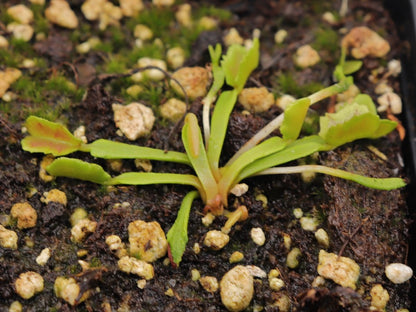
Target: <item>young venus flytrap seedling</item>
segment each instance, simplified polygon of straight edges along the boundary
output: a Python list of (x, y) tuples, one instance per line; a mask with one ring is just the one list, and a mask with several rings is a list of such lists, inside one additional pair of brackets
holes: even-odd
[[(239, 45), (231, 46), (219, 65), (220, 46), (210, 50), (213, 61), (214, 81), (210, 91), (204, 100), (203, 123), (204, 139), (196, 116), (190, 112), (186, 115), (182, 131), (182, 139), (186, 153), (167, 151), (127, 144), (101, 139), (87, 144), (76, 138), (64, 126), (33, 116), (27, 119), (26, 126), (30, 135), (23, 139), (22, 144), (23, 149), (32, 152), (50, 153), (55, 156), (62, 156), (77, 151), (89, 152), (94, 157), (109, 159), (133, 159), (138, 158), (179, 163), (191, 166), (196, 174), (155, 173), (151, 172), (128, 172), (112, 177), (100, 166), (72, 158), (60, 157), (54, 160), (46, 169), (51, 175), (75, 178), (105, 185), (117, 185), (182, 184), (194, 187), (197, 191), (191, 191), (185, 196), (178, 213), (177, 219), (167, 234), (170, 255), (175, 265), (180, 263), (188, 240), (187, 227), (191, 206), (194, 199), (200, 196), (205, 205), (205, 212), (209, 211), (215, 215), (221, 215), (228, 204), (228, 197), (233, 187), (246, 178), (257, 175), (295, 173), (310, 171), (319, 172), (354, 181), (368, 187), (385, 190), (403, 187), (405, 183), (401, 178), (391, 178), (377, 179), (319, 165), (310, 165), (290, 167), (275, 167), (317, 152), (330, 150), (345, 143), (362, 138), (378, 138), (392, 131), (396, 123), (379, 118), (371, 98), (365, 95), (356, 96), (353, 104), (344, 107), (335, 113), (322, 116), (320, 120), (320, 133), (299, 138), (301, 130), (307, 111), (311, 105), (325, 98), (346, 90), (352, 83), (352, 77), (347, 77), (341, 68), (338, 83), (292, 103), (283, 113), (270, 123), (236, 153), (225, 166), (220, 167), (219, 162), (230, 115), (237, 100), (237, 96), (244, 86), (251, 72), (257, 67), (259, 59), (259, 38), (254, 38), (251, 47), (247, 48)], [(210, 113), (210, 107), (225, 82), (233, 88), (220, 93), (213, 110), (211, 120), (205, 115)], [(281, 136), (266, 137), (280, 126)], [(232, 224), (237, 217), (227, 223), (228, 230)]]

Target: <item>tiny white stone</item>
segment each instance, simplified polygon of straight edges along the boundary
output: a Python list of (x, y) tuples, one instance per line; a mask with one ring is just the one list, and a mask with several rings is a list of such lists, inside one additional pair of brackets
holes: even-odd
[(4, 248), (17, 249), (17, 245), (18, 237), (16, 232), (7, 229), (1, 225), (0, 226), (0, 246)]
[(44, 266), (47, 262), (49, 259), (51, 255), (51, 250), (48, 248), (44, 248), (36, 259), (36, 261), (39, 265)]
[(114, 120), (116, 125), (124, 134), (128, 139), (133, 141), (140, 137), (148, 134), (151, 130), (153, 126), (155, 119), (152, 109), (140, 103), (133, 102), (126, 106), (119, 104), (113, 104), (112, 106), (114, 113)]
[(207, 227), (210, 226), (215, 219), (215, 215), (212, 215), (214, 214), (208, 212), (204, 217), (202, 217), (201, 221), (203, 225)]
[(381, 284), (377, 284), (372, 287), (372, 288), (370, 292), (371, 300), (371, 304), (370, 311), (373, 308), (378, 311), (384, 311), (388, 301), (389, 301), (390, 297), (387, 291), (383, 288)]
[(383, 96), (378, 97), (377, 102), (378, 102), (380, 106), (378, 109), (379, 112), (384, 110), (388, 107), (390, 107), (392, 113), (395, 114), (400, 114), (402, 111), (402, 101), (400, 97), (400, 96), (393, 92), (388, 92), (382, 95)]
[(11, 23), (7, 25), (7, 30), (13, 34), (13, 35), (16, 39), (20, 39), (27, 42), (31, 39), (34, 33), (34, 30), (32, 26), (24, 24), (19, 24), (15, 22)]
[(294, 210), (293, 208), (293, 213), (295, 217), (295, 218), (300, 219), (302, 216), (303, 218), (303, 212), (301, 208), (295, 208)]
[(296, 65), (302, 68), (305, 68), (310, 67), (316, 64), (320, 61), (320, 57), (318, 52), (309, 45), (303, 45), (297, 49), (294, 59)]
[(192, 269), (191, 272), (191, 277), (192, 281), (197, 281), (199, 280), (201, 276), (200, 277), (200, 272), (196, 269)]
[(302, 229), (306, 230), (307, 231), (315, 231), (318, 224), (318, 220), (316, 218), (310, 217), (302, 217), (301, 219), (300, 217), (300, 222)]
[(209, 276), (204, 276), (199, 279), (199, 281), (201, 285), (207, 292), (214, 293), (218, 290), (219, 286), (218, 281), (216, 278), (217, 277)]
[(400, 263), (393, 263), (386, 266), (385, 271), (387, 278), (395, 284), (399, 284), (403, 283), (407, 281), (413, 276), (413, 272), (412, 268), (404, 264)]
[(329, 244), (329, 237), (327, 233), (324, 229), (320, 228), (315, 233), (315, 237), (320, 245), (321, 245), (326, 248), (328, 248)]
[(140, 39), (143, 40), (143, 41), (152, 39), (153, 35), (153, 31), (147, 26), (143, 24), (137, 24), (135, 27), (134, 31), (134, 35), (135, 37)]
[(18, 301), (14, 301), (10, 306), (8, 312), (21, 312), (23, 311), (23, 307), (21, 303)]
[(170, 67), (174, 69), (176, 69), (180, 67), (184, 64), (185, 60), (186, 57), (185, 52), (181, 47), (174, 47), (170, 49), (169, 49), (166, 54), (167, 62)]
[(86, 237), (87, 233), (91, 233), (95, 232), (97, 226), (97, 222), (90, 220), (85, 218), (77, 222), (71, 229), (71, 240), (74, 242), (80, 242)]
[(147, 283), (146, 279), (141, 279), (137, 281), (137, 287), (140, 289), (144, 289)]
[(337, 23), (337, 19), (333, 13), (328, 11), (326, 12), (322, 15), (322, 19), (326, 22), (331, 25), (335, 25)]
[(249, 187), (246, 183), (240, 183), (236, 185), (230, 190), (230, 194), (231, 193), (236, 196), (239, 197), (246, 193), (248, 191)]
[[(167, 66), (165, 61), (160, 59), (156, 59), (147, 57), (143, 57), (138, 60), (137, 64), (139, 68), (141, 68), (149, 66), (153, 66), (159, 68), (164, 71), (168, 70), (167, 69)], [(161, 79), (165, 78), (165, 74), (161, 71), (157, 69), (149, 69), (144, 71), (133, 75), (132, 78), (135, 82), (139, 82), (134, 78), (137, 76), (137, 78), (142, 77), (146, 77), (151, 80), (156, 81), (163, 80)]]
[(262, 246), (265, 242), (265, 235), (262, 229), (260, 228), (252, 228), (250, 234), (252, 239), (254, 243), (260, 246)]
[(170, 99), (160, 106), (159, 109), (162, 116), (162, 117), (172, 121), (175, 122), (179, 121), (184, 115), (186, 113), (187, 109), (186, 103), (178, 99), (174, 98), (170, 98)]
[(152, 265), (142, 260), (136, 259), (135, 257), (123, 256), (118, 262), (118, 267), (121, 271), (137, 275), (148, 280), (152, 279), (154, 276), (154, 269)]
[(201, 18), (198, 22), (198, 26), (203, 29), (206, 30), (211, 30), (217, 27), (218, 23), (218, 21), (212, 17), (206, 16), (202, 17)]
[(388, 68), (389, 74), (390, 72), (393, 76), (397, 76), (401, 73), (402, 69), (401, 63), (400, 60), (392, 59), (394, 60), (389, 61), (387, 66)]
[(274, 36), (274, 39), (277, 44), (283, 43), (283, 42), (287, 36), (288, 34), (287, 30), (281, 29), (277, 31)]
[(290, 95), (286, 94), (285, 94), (280, 97), (276, 99), (275, 104), (280, 108), (283, 110), (285, 110), (291, 104), (295, 101), (296, 101), (296, 98)]
[(231, 28), (228, 32), (224, 37), (223, 40), (226, 46), (229, 46), (233, 44), (241, 44), (243, 43), (243, 39), (240, 35), (236, 28)]
[(29, 24), (33, 21), (34, 17), (34, 15), (32, 11), (26, 6), (22, 4), (18, 4), (10, 7), (7, 10), (7, 14), (9, 15), (15, 20), (22, 24)]
[(130, 255), (131, 255), (145, 261), (149, 262), (153, 262), (165, 255), (167, 251), (168, 245), (165, 234), (161, 227), (159, 223), (155, 221), (151, 222), (146, 222), (142, 220), (135, 220), (129, 224), (128, 228), (130, 248)]
[(190, 4), (183, 4), (181, 5), (180, 5), (175, 15), (177, 22), (183, 26), (188, 27), (192, 26), (191, 8)]
[(278, 291), (285, 286), (285, 284), (283, 280), (279, 278), (274, 277), (270, 279), (269, 280), (269, 285), (272, 290), (277, 291)]
[(216, 230), (212, 230), (207, 233), (205, 238), (204, 241), (204, 245), (214, 250), (219, 250), (226, 246), (228, 244), (229, 240), (230, 239), (228, 235), (220, 231)]
[(264, 278), (267, 277), (267, 273), (264, 270), (257, 266), (251, 265), (246, 265), (245, 267), (249, 270), (250, 274), (254, 277), (260, 278)]
[(73, 29), (77, 28), (78, 24), (78, 20), (76, 14), (72, 10), (69, 4), (64, 0), (52, 0), (47, 8), (46, 8), (44, 13), (46, 18), (51, 22), (65, 28)]
[(11, 216), (15, 219), (17, 219), (17, 226), (19, 229), (23, 229), (30, 228), (35, 226), (37, 221), (37, 213), (35, 209), (27, 202), (22, 202), (24, 203), (17, 203), (13, 205), (10, 212)]
[(392, 92), (393, 92), (393, 88), (390, 86), (384, 81), (382, 81), (376, 86), (375, 90), (374, 90), (376, 94), (380, 94), (381, 95), (385, 93)]

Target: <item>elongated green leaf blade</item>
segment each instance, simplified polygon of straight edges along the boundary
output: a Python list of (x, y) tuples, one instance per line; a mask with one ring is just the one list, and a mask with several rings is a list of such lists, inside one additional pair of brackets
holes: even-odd
[(232, 186), (237, 183), (236, 178), (241, 171), (246, 167), (257, 160), (279, 151), (283, 149), (287, 144), (284, 140), (279, 137), (272, 137), (249, 150), (244, 153), (238, 158), (230, 165), (223, 168), (222, 177), (218, 184), (219, 186), (219, 191), (225, 199), (229, 191)]
[(24, 150), (34, 153), (35, 152), (39, 152), (56, 156), (66, 155), (80, 149), (83, 143), (80, 139), (75, 138), (68, 129), (61, 125), (35, 116), (31, 116), (27, 118), (25, 125), (30, 135), (24, 138), (21, 143)]
[(280, 128), (281, 133), (284, 140), (296, 140), (298, 137), (302, 128), (303, 123), (310, 105), (312, 101), (308, 98), (301, 98), (292, 103), (284, 112), (284, 118), (282, 124)]
[(119, 185), (123, 184), (128, 185), (141, 185), (164, 184), (172, 184), (191, 185), (201, 191), (202, 187), (197, 177), (193, 175), (187, 174), (161, 173), (147, 172), (127, 172), (112, 178), (105, 183), (111, 185)]
[(222, 92), (219, 97), (216, 104), (211, 121), (211, 132), (207, 149), (207, 156), (211, 167), (213, 171), (217, 171), (220, 157), (224, 141), (228, 125), (229, 118), (232, 111), (237, 100), (237, 96), (238, 94), (236, 90)]
[(317, 171), (318, 172), (349, 180), (370, 188), (382, 190), (391, 190), (401, 188), (407, 185), (406, 184), (403, 179), (399, 178), (376, 178), (368, 177), (338, 169), (329, 168), (328, 170), (324, 168), (324, 169)]
[(52, 162), (46, 169), (48, 173), (54, 176), (73, 178), (92, 182), (100, 184), (104, 184), (109, 181), (111, 177), (101, 166), (83, 161), (77, 159), (64, 157), (60, 157)]
[(318, 151), (326, 150), (327, 145), (324, 140), (320, 137), (316, 135), (312, 135), (295, 141), (286, 146), (285, 148), (277, 152), (270, 155), (257, 160), (244, 168), (237, 177), (235, 181), (241, 181), (246, 178), (254, 175), (257, 173), (269, 168), (283, 164), (312, 154)]
[(173, 260), (178, 266), (181, 261), (183, 253), (184, 253), (188, 239), (188, 224), (190, 211), (193, 203), (194, 199), (198, 197), (198, 193), (196, 191), (192, 191), (187, 194), (183, 200), (176, 219), (173, 225), (170, 229), (167, 234), (167, 240), (169, 244)]
[(375, 189), (384, 190), (391, 190), (401, 188), (407, 185), (404, 180), (400, 178), (376, 178), (364, 176), (339, 169), (332, 168), (320, 165), (303, 165), (305, 166), (286, 167), (282, 167), (270, 168), (258, 173), (262, 175), (271, 174), (289, 174), (307, 172), (314, 172), (321, 173), (333, 176), (347, 180), (352, 181), (367, 187)]
[[(213, 199), (218, 193), (217, 183), (210, 167), (204, 146), (201, 133), (196, 116), (190, 112), (185, 119), (185, 123), (182, 130), (182, 140), (189, 159), (200, 181), (205, 192), (206, 198)], [(204, 198), (203, 194), (200, 195)]]
[(172, 151), (168, 151), (166, 152), (162, 150), (146, 147), (127, 144), (103, 139), (100, 139), (88, 145), (91, 155), (95, 157), (107, 159), (136, 159), (136, 158), (153, 160), (162, 161), (168, 161), (172, 162), (185, 164), (189, 165), (190, 163), (188, 158), (186, 154), (178, 152)]

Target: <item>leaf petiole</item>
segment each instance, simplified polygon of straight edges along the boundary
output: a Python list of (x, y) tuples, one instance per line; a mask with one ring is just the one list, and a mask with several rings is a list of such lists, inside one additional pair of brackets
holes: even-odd
[(312, 172), (321, 173), (333, 176), (352, 181), (367, 187), (375, 189), (384, 190), (391, 190), (403, 187), (407, 184), (400, 178), (378, 178), (368, 177), (346, 171), (339, 169), (332, 168), (320, 165), (301, 165), (303, 166), (283, 167), (276, 167), (267, 169), (260, 172), (255, 175), (283, 174), (289, 174), (307, 172)]

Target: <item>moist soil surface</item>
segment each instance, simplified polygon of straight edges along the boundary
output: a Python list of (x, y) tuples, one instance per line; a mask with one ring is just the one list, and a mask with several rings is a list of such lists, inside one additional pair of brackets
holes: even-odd
[[(92, 183), (63, 178), (45, 182), (39, 178), (39, 165), (44, 155), (23, 152), (21, 145), (23, 123), (35, 101), (16, 92), (13, 108), (0, 112), (0, 215), (5, 220), (13, 204), (28, 201), (38, 213), (36, 227), (21, 230), (13, 223), (5, 226), (18, 234), (18, 248), (14, 250), (0, 247), (0, 311), (7, 311), (12, 302), (21, 301), (24, 311), (226, 311), (218, 291), (211, 293), (191, 278), (191, 271), (196, 268), (202, 276), (214, 276), (219, 281), (234, 265), (228, 259), (237, 250), (245, 255), (240, 265), (254, 265), (266, 272), (278, 268), (285, 285), (280, 291), (270, 289), (267, 277), (255, 277), (253, 298), (246, 311), (280, 311), (276, 304), (282, 298), (290, 298), (290, 311), (368, 311), (371, 305), (370, 289), (380, 283), (390, 296), (386, 310), (391, 311), (410, 307), (410, 283), (395, 285), (386, 278), (383, 268), (391, 262), (407, 263), (409, 221), (404, 190), (384, 191), (374, 190), (336, 178), (319, 175), (306, 184), (300, 175), (265, 176), (248, 179), (249, 191), (238, 198), (230, 195), (229, 202), (233, 205), (247, 205), (250, 218), (232, 227), (229, 244), (219, 251), (212, 251), (202, 243), (208, 230), (219, 229), (224, 225), (225, 217), (219, 217), (207, 228), (201, 223), (203, 204), (199, 199), (194, 202), (190, 216), (188, 229), (189, 241), (179, 267), (173, 267), (162, 258), (154, 263), (155, 277), (141, 289), (137, 286), (138, 276), (118, 271), (116, 255), (110, 251), (105, 242), (107, 236), (116, 234), (127, 244), (129, 223), (135, 220), (157, 221), (166, 233), (174, 222), (183, 197), (192, 188), (178, 185), (119, 186), (108, 189)], [(250, 38), (254, 27), (261, 30), (261, 63), (246, 86), (262, 85), (282, 93), (297, 92), (296, 97), (308, 95), (307, 85), (317, 82), (324, 86), (332, 84), (332, 72), (339, 58), (340, 29), (365, 25), (381, 34), (393, 47), (385, 58), (364, 58), (362, 67), (354, 76), (355, 82), (361, 91), (376, 97), (373, 83), (367, 78), (389, 60), (400, 57), (405, 45), (399, 41), (393, 22), (380, 2), (375, 1), (350, 1), (348, 14), (332, 26), (322, 21), (322, 14), (327, 11), (338, 12), (341, 1), (323, 4), (319, 1), (246, 1), (219, 1), (210, 3), (232, 13), (230, 18), (221, 22), (216, 30), (199, 34), (190, 49), (186, 64), (190, 66), (205, 66), (209, 61), (206, 45), (221, 42), (223, 33), (235, 26), (243, 37)], [(115, 75), (109, 77), (100, 65), (109, 57), (103, 52), (80, 56), (75, 52), (70, 30), (49, 24), (47, 40), (32, 40), (35, 56), (46, 60), (49, 69), (44, 78), (58, 70), (85, 90), (87, 95), (71, 104), (61, 112), (70, 131), (85, 124), (88, 142), (101, 138), (130, 143), (126, 138), (117, 135), (111, 105), (115, 102), (124, 103), (123, 93), (119, 91), (118, 82), (125, 78)], [(370, 141), (362, 140), (319, 155), (315, 162), (329, 166), (376, 177), (405, 176), (401, 155), (402, 144), (398, 132), (394, 131), (384, 138)], [(311, 287), (317, 275), (318, 254), (321, 249), (352, 259), (358, 263), (361, 271), (357, 289), (344, 288), (329, 280), (319, 287)], [(222, 159), (228, 159), (248, 139), (281, 111), (276, 107), (261, 114), (247, 114), (238, 103), (231, 116)], [(180, 129), (159, 117), (150, 135), (132, 143), (151, 147), (164, 148), (167, 141), (170, 150), (184, 151), (180, 138)], [(57, 276), (74, 277), (83, 292), (92, 292), (88, 299), (74, 306), (56, 297), (53, 286)], [(72, 243), (69, 217), (77, 207), (83, 207), (97, 224), (96, 230), (81, 243)], [(14, 283), (21, 273), (36, 270), (45, 280), (44, 290), (27, 301), (16, 295)], [(316, 217), (331, 239), (328, 249), (319, 245), (313, 231), (304, 230), (293, 213), (294, 208), (301, 208), (304, 215)], [(295, 67), (292, 57), (298, 46), (316, 43), (323, 61), (311, 68), (301, 69)], [(46, 204), (41, 201), (43, 193), (55, 188), (65, 192), (68, 200), (67, 206), (54, 202)], [(188, 167), (154, 161), (153, 172), (193, 173)], [(299, 265), (293, 269), (287, 268), (286, 259), (290, 249), (296, 247), (300, 249)], [(250, 230), (258, 227), (264, 231), (267, 240), (263, 246), (256, 245), (251, 238)], [(46, 246), (53, 252), (45, 266), (38, 265), (35, 259)], [(107, 162), (76, 152), (74, 157), (98, 163), (115, 175)], [(293, 86), (282, 91), (278, 76), (289, 73), (293, 79)], [(80, 8), (82, 1), (74, 1), (72, 7), (83, 23), (91, 23), (91, 32), (96, 31), (94, 23), (82, 19)], [(274, 33), (285, 28), (289, 33), (283, 44), (274, 43)], [(201, 117), (201, 103), (198, 99), (190, 103), (190, 110)], [(133, 161), (124, 161), (121, 172), (136, 170)], [(389, 77), (389, 83), (398, 94), (401, 88), (396, 77)], [(48, 102), (52, 110), (61, 95), (55, 93)], [(313, 109), (325, 111), (332, 102), (328, 100)], [(384, 160), (368, 148), (370, 144), (385, 155)], [(336, 39), (323, 38), (323, 30), (337, 35)], [(90, 264), (90, 269), (82, 269), (77, 260), (84, 260)], [(18, 1), (5, 1), (0, 6), (3, 10)], [(286, 249), (284, 236), (291, 236), (291, 248)], [(192, 247), (198, 243), (201, 250), (197, 254)], [(23, 75), (32, 76), (31, 70), (24, 70)], [(203, 4), (190, 2), (194, 9)], [(160, 81), (162, 91), (169, 88)], [(161, 91), (159, 101), (166, 101)], [(170, 296), (165, 293), (169, 288), (173, 291)], [(330, 46), (333, 40), (338, 46)], [(178, 9), (176, 4), (170, 10)]]

